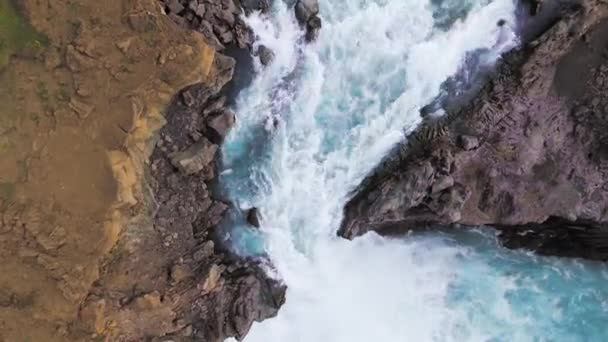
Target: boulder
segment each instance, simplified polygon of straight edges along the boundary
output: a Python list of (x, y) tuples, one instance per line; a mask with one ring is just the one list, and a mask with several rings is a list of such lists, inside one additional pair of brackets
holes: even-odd
[(464, 150), (469, 151), (475, 149), (479, 146), (479, 139), (476, 137), (468, 135), (460, 135), (457, 140), (457, 145)]
[(454, 185), (454, 180), (452, 176), (448, 175), (442, 175), (437, 178), (432, 186), (432, 192), (433, 194), (438, 193), (451, 187)]
[(216, 36), (220, 41), (223, 45), (227, 45), (233, 42), (234, 40), (234, 34), (230, 28), (228, 27), (217, 27), (214, 31), (214, 32)]
[(298, 0), (295, 7), (295, 12), (297, 20), (299, 21), (301, 25), (306, 25), (311, 18), (319, 13), (319, 5), (318, 0)]
[(306, 27), (306, 40), (309, 42), (315, 41), (317, 38), (319, 34), (319, 32), (322, 26), (322, 22), (320, 18), (316, 15), (313, 15), (308, 21)]
[(203, 137), (201, 140), (184, 151), (175, 153), (170, 156), (172, 164), (182, 172), (188, 175), (194, 174), (200, 172), (214, 160), (218, 147), (217, 145), (213, 144)]
[(261, 226), (259, 216), (259, 210), (256, 207), (250, 208), (247, 213), (247, 222), (252, 226), (258, 228)]
[(269, 48), (264, 45), (260, 45), (257, 52), (258, 57), (262, 65), (267, 66), (271, 64), (275, 57), (275, 55), (273, 51)]
[(236, 65), (236, 61), (234, 58), (226, 56), (222, 54), (215, 53), (213, 61), (213, 66), (216, 71), (215, 75), (208, 86), (208, 89), (213, 93), (218, 94), (220, 91), (228, 82), (233, 81), (233, 77)]
[(183, 11), (184, 10), (184, 6), (178, 1), (180, 0), (170, 0), (166, 2), (166, 5), (169, 10), (169, 13), (172, 13), (177, 14)]
[(216, 14), (216, 17), (220, 19), (226, 24), (230, 27), (234, 26), (236, 21), (234, 13), (229, 10), (223, 10)]
[[(221, 50), (225, 48), (220, 41), (219, 38), (215, 35), (212, 24), (205, 20), (201, 20), (201, 21), (196, 29), (204, 35), (209, 41), (217, 50)], [(173, 19), (176, 20), (177, 22), (177, 19)]]
[(206, 104), (204, 109), (202, 111), (202, 115), (206, 117), (212, 113), (214, 113), (220, 111), (225, 105), (227, 100), (226, 96), (222, 96), (211, 100)]
[(276, 316), (279, 308), (285, 301), (286, 286), (279, 281), (267, 278), (263, 270), (252, 264), (239, 265), (233, 265), (222, 271), (219, 266), (211, 267), (205, 279), (200, 283), (199, 287), (206, 296), (206, 301), (195, 301), (192, 305), (195, 317), (204, 317), (204, 320), (194, 319), (195, 341), (223, 341), (226, 336), (233, 336), (241, 342), (254, 322), (260, 322), (265, 319)]
[(206, 227), (213, 227), (219, 224), (223, 218), (224, 214), (229, 207), (225, 204), (216, 200), (211, 206), (207, 212), (205, 223)]
[(229, 131), (235, 123), (235, 114), (231, 111), (225, 109), (218, 115), (210, 119), (208, 123), (209, 134), (209, 138), (215, 143), (220, 144), (225, 138)]
[(239, 21), (234, 25), (235, 38), (238, 48), (250, 50), (254, 41), (255, 37), (253, 32), (250, 27), (246, 25), (243, 21)]
[(318, 16), (319, 12), (319, 7), (318, 0), (298, 0), (295, 7), (295, 11), (296, 17), (299, 23), (306, 28), (306, 40), (309, 42), (314, 41), (317, 37), (322, 24), (320, 17)]
[(202, 4), (197, 4), (195, 1), (191, 2), (191, 7), (190, 7), (194, 12), (197, 15), (202, 18), (203, 17), (205, 16), (206, 10), (205, 6)]

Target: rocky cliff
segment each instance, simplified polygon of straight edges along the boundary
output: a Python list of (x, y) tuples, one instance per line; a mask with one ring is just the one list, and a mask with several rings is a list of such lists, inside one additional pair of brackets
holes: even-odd
[[(284, 298), (285, 287), (267, 277), (255, 261), (237, 259), (214, 241), (214, 230), (227, 205), (213, 198), (209, 187), (215, 176), (219, 145), (236, 118), (225, 106), (225, 92), (234, 82), (235, 60), (217, 52), (221, 47), (212, 39), (177, 25), (168, 7), (155, 0), (120, 0), (108, 2), (61, 0), (43, 1), (0, 1), (0, 264), (0, 341), (162, 341), (169, 340), (222, 341), (228, 336), (243, 337), (253, 322), (275, 315)], [(206, 2), (196, 9), (210, 13), (223, 8), (215, 2)], [(221, 32), (226, 20), (209, 23), (213, 32)], [(236, 16), (223, 18), (242, 23)]]
[[(384, 234), (398, 233), (431, 225), (491, 225), (501, 229), (503, 240), (507, 246), (533, 248), (541, 253), (607, 259), (608, 222), (608, 155), (607, 151), (608, 99), (605, 95), (608, 90), (608, 6), (602, 1), (589, 0), (563, 9), (562, 17), (540, 36), (506, 57), (495, 73), (470, 104), (450, 109), (441, 119), (426, 119), (360, 187), (346, 206), (340, 235), (351, 239), (371, 230)], [(534, 10), (543, 13), (543, 7), (535, 6)]]

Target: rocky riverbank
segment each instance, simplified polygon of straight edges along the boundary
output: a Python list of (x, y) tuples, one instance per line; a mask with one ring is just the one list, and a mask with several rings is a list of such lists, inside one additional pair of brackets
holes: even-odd
[[(179, 20), (165, 5), (153, 0), (124, 0), (107, 3), (59, 0), (45, 2), (1, 0), (0, 9), (0, 159), (0, 262), (4, 265), (0, 281), (0, 340), (65, 341), (114, 341), (167, 340), (222, 341), (227, 337), (243, 338), (252, 323), (275, 315), (284, 300), (284, 286), (266, 276), (258, 261), (237, 259), (215, 242), (214, 229), (228, 206), (212, 197), (209, 187), (214, 178), (220, 143), (235, 121), (235, 114), (226, 108), (238, 62), (216, 51), (232, 44), (249, 54), (253, 37), (237, 14), (244, 9), (234, 5), (235, 40), (218, 45), (216, 41), (175, 24)], [(206, 2), (196, 9), (217, 15), (218, 4)], [(225, 21), (210, 21), (212, 32), (223, 32)]]
[[(608, 36), (607, 5), (600, 1), (589, 0), (564, 9), (563, 16), (539, 37), (506, 57), (495, 73), (471, 103), (449, 110), (446, 116), (438, 120), (428, 119), (362, 184), (345, 208), (345, 216), (339, 234), (350, 239), (371, 230), (384, 234), (400, 233), (430, 225), (490, 225), (502, 230), (501, 237), (506, 246), (530, 248), (545, 254), (607, 259), (606, 238), (608, 234), (608, 189), (606, 185), (608, 162), (606, 150), (608, 121), (608, 100), (605, 95), (608, 90)], [(543, 6), (534, 8), (541, 15)]]

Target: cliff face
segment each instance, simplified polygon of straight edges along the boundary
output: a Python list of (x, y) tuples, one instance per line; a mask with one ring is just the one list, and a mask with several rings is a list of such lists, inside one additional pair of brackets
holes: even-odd
[[(600, 1), (586, 1), (580, 6), (572, 7), (562, 18), (536, 40), (509, 55), (473, 102), (436, 121), (426, 121), (363, 183), (345, 209), (345, 216), (339, 234), (350, 239), (371, 230), (387, 234), (423, 227), (430, 224), (496, 225), (506, 233), (502, 235), (508, 246), (534, 248), (544, 253), (585, 256), (602, 259), (608, 255), (599, 251), (603, 244), (604, 224), (608, 219), (608, 189), (605, 185), (608, 169), (607, 139), (608, 117), (608, 100), (604, 95), (608, 89), (608, 27), (606, 4)], [(530, 244), (512, 232), (523, 228), (537, 232), (543, 230), (545, 234), (530, 234)], [(574, 230), (596, 232), (596, 241), (573, 234)], [(543, 243), (553, 244), (556, 238), (563, 242), (563, 248), (543, 248)], [(597, 249), (596, 253), (584, 254), (582, 249)]]

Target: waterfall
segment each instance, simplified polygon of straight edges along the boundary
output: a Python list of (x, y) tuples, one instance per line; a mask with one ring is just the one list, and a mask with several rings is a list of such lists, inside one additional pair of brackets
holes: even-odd
[(257, 66), (257, 75), (250, 87), (241, 92), (237, 100), (238, 124), (224, 144), (221, 182), (229, 198), (241, 209), (259, 207), (263, 225), (258, 233), (237, 220), (229, 227), (228, 238), (237, 252), (246, 255), (267, 254), (276, 268), (276, 275), (288, 284), (287, 302), (276, 318), (254, 325), (246, 342), (294, 342), (445, 341), (479, 340), (494, 341), (584, 340), (585, 336), (608, 336), (608, 292), (600, 290), (608, 278), (608, 270), (599, 264), (540, 257), (500, 247), (492, 233), (479, 231), (444, 233), (430, 233), (398, 239), (383, 238), (371, 233), (350, 242), (335, 236), (348, 194), (410, 130), (421, 121), (419, 110), (440, 95), (442, 82), (462, 71), (468, 55), (482, 51), (484, 63), (493, 64), (503, 53), (517, 45), (515, 0), (320, 0), (323, 27), (317, 42), (306, 44), (291, 7), (278, 0), (269, 15), (253, 14), (246, 20), (260, 38), (256, 41), (275, 51), (274, 62), (267, 67)]

